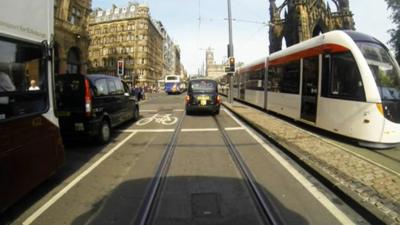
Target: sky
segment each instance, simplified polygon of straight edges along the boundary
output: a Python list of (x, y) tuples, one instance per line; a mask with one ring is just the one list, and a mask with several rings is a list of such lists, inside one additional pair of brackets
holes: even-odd
[[(150, 8), (150, 13), (153, 18), (162, 22), (171, 38), (180, 46), (181, 52), (181, 60), (184, 66), (190, 74), (197, 74), (201, 69), (205, 62), (205, 49), (211, 47), (214, 52), (215, 62), (220, 63), (226, 59), (227, 55), (227, 45), (229, 41), (228, 30), (228, 23), (227, 0), (138, 0), (139, 3), (146, 3)], [(269, 0), (231, 0), (233, 23), (233, 36), (234, 54), (237, 62), (249, 63), (260, 58), (268, 55), (268, 28), (267, 24), (269, 20)], [(350, 0), (350, 9), (354, 15), (356, 30), (373, 36), (387, 44), (390, 38), (387, 30), (395, 28), (390, 19), (390, 13), (384, 0)], [(128, 0), (92, 0), (92, 8), (110, 9), (113, 3), (119, 7), (128, 6)], [(334, 4), (328, 0), (332, 9), (334, 9)], [(277, 0), (277, 6), (284, 0)]]

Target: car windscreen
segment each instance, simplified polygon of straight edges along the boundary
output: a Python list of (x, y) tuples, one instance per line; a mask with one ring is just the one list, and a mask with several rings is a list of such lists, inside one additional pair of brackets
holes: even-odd
[(209, 80), (197, 80), (196, 81), (192, 81), (191, 80), (189, 89), (190, 91), (199, 92), (210, 92), (217, 91), (217, 84), (215, 81)]

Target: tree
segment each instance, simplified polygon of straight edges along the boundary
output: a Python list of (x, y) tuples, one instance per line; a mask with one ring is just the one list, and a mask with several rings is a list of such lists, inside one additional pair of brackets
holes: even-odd
[(390, 36), (391, 34), (390, 45), (394, 48), (395, 52), (395, 55), (398, 62), (400, 62), (400, 0), (385, 0), (388, 5), (388, 8), (392, 10), (391, 18), (396, 27), (393, 29), (389, 30)]

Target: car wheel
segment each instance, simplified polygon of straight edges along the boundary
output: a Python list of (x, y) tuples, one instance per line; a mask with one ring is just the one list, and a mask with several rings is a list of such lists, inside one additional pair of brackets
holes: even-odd
[(101, 144), (105, 144), (109, 142), (111, 137), (111, 129), (109, 123), (105, 120), (103, 120), (99, 128), (98, 135), (97, 133), (97, 138), (96, 138), (100, 145)]
[(133, 114), (133, 120), (136, 121), (139, 119), (140, 115), (139, 111), (139, 107), (137, 106), (135, 106), (134, 113), (133, 112), (134, 116)]
[(186, 115), (191, 115), (193, 113), (188, 109), (186, 109)]

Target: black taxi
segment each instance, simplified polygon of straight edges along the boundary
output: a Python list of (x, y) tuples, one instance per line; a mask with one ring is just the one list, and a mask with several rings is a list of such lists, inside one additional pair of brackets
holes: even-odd
[(218, 94), (218, 84), (215, 80), (209, 79), (197, 79), (189, 81), (187, 95), (185, 100), (186, 106), (186, 114), (190, 114), (194, 112), (210, 112), (214, 114), (219, 114), (221, 102), (221, 98)]

